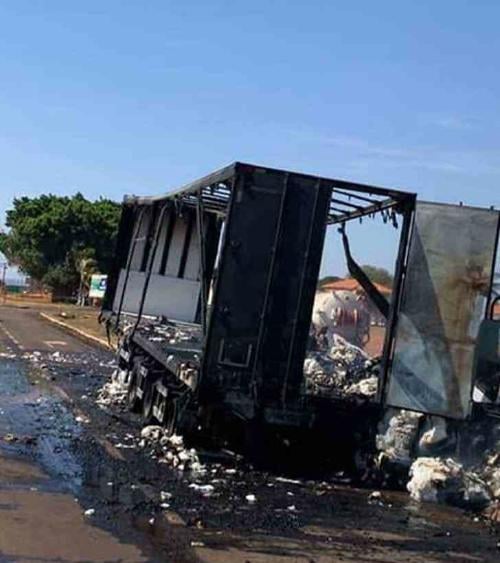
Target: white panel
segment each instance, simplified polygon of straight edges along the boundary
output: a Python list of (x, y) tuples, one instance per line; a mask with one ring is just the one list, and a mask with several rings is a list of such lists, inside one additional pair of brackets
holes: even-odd
[(193, 228), (189, 249), (184, 272), (184, 279), (195, 280), (199, 279), (200, 267), (200, 250), (199, 239), (197, 230)]
[(166, 238), (169, 223), (171, 219), (170, 219), (168, 212), (163, 221), (160, 234), (158, 245), (155, 256), (152, 272), (154, 273), (159, 273), (163, 256)]
[[(131, 270), (140, 270), (142, 263), (144, 252), (146, 246), (146, 242), (145, 237), (147, 236), (152, 216), (152, 209), (146, 209), (144, 212), (145, 214), (142, 219), (141, 225), (138, 233), (136, 238), (144, 239), (137, 242), (134, 248), (134, 240), (132, 240), (130, 246), (130, 250), (134, 249), (134, 252), (131, 263)], [(139, 214), (136, 219), (136, 221), (139, 220)], [(134, 223), (134, 231), (136, 227)]]
[(172, 276), (176, 277), (178, 275), (184, 244), (187, 228), (186, 221), (182, 218), (178, 217), (173, 232), (165, 272), (166, 276)]
[[(143, 311), (144, 315), (158, 316), (163, 315), (170, 319), (194, 323), (196, 315), (200, 290), (200, 282), (153, 274), (150, 280)], [(130, 271), (125, 298), (123, 302), (122, 311), (132, 313), (137, 313), (145, 279), (145, 272)], [(121, 296), (126, 271), (122, 270), (118, 281), (113, 310), (117, 312)]]

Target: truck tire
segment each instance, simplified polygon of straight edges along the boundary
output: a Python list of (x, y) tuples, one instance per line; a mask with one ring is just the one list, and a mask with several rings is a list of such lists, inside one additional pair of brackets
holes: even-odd
[(155, 391), (156, 384), (159, 378), (150, 377), (146, 379), (145, 384), (142, 406), (142, 416), (144, 424), (147, 425), (155, 424), (157, 421), (153, 414), (154, 399)]
[(173, 398), (166, 398), (165, 400), (166, 402), (162, 424), (165, 428), (169, 436), (175, 434), (177, 427), (178, 420), (178, 415), (177, 400)]
[[(142, 407), (142, 416), (145, 425), (158, 424), (164, 427), (168, 435), (174, 434), (177, 427), (177, 419), (178, 413), (177, 402), (174, 398), (161, 395), (155, 398), (155, 390), (157, 382), (161, 381), (161, 377), (147, 379), (145, 385)], [(163, 404), (163, 416), (159, 418), (154, 415), (153, 411), (155, 400)]]
[(128, 409), (132, 412), (140, 412), (142, 407), (141, 403), (141, 399), (137, 396), (137, 372), (138, 366), (136, 365), (131, 371), (128, 385), (127, 396), (127, 403)]

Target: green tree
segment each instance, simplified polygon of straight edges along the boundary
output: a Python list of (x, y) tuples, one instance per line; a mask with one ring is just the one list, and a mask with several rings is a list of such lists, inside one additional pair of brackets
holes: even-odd
[(105, 273), (109, 270), (113, 257), (120, 212), (120, 205), (108, 199), (100, 199), (94, 202), (87, 200), (82, 194), (78, 193), (71, 197), (62, 197), (49, 194), (33, 198), (25, 197), (13, 199), (13, 208), (7, 211), (6, 225), (10, 230), (0, 238), (0, 247), (11, 262), (19, 266), (22, 271), (34, 279), (41, 281), (55, 292), (67, 294), (74, 292), (78, 286), (80, 278), (80, 264), (82, 259), (92, 259), (100, 271)]
[(394, 281), (393, 276), (387, 269), (370, 265), (362, 265), (361, 267), (372, 282), (381, 284), (387, 287), (392, 288), (393, 282)]
[(0, 253), (5, 255), (6, 251), (6, 247), (7, 239), (8, 238), (6, 233), (2, 231), (0, 231)]

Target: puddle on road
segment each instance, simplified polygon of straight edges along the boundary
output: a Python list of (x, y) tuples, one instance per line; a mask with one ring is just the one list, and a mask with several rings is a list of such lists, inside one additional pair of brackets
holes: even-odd
[(125, 561), (135, 562), (147, 560), (135, 546), (121, 543), (109, 533), (92, 526), (91, 520), (84, 515), (80, 506), (71, 494), (59, 492), (49, 492), (45, 490), (50, 479), (45, 475), (31, 475), (32, 467), (19, 461), (0, 457), (0, 481), (8, 486), (0, 488), (0, 561)]
[(83, 472), (69, 450), (70, 440), (81, 432), (72, 415), (58, 399), (43, 391), (40, 387), (32, 385), (26, 374), (25, 364), (1, 359), (0, 367), (0, 562), (23, 561), (146, 561), (145, 556), (136, 546), (119, 542), (114, 536), (92, 525), (92, 517), (86, 516), (74, 496), (81, 482)]
[(76, 491), (81, 484), (81, 469), (69, 450), (70, 440), (79, 435), (80, 429), (72, 415), (58, 397), (45, 392), (42, 386), (34, 385), (27, 376), (25, 364), (19, 362), (2, 360), (0, 364), (0, 447), (9, 454), (27, 456), (34, 459), (44, 467), (50, 469), (50, 473), (56, 478), (59, 488)]

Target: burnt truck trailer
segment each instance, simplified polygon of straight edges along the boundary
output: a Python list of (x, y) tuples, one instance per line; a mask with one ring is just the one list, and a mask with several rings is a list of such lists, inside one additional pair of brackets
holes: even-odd
[[(102, 316), (110, 330), (119, 334), (119, 364), (131, 409), (141, 412), (146, 422), (163, 424), (172, 432), (194, 427), (215, 428), (219, 423), (227, 428), (267, 426), (292, 429), (328, 428), (329, 432), (345, 433), (344, 416), (355, 429), (365, 416), (376, 416), (387, 405), (463, 420), (472, 416), (477, 401), (494, 411), (498, 393), (498, 322), (491, 318), (493, 276), (500, 216), (497, 210), (418, 202), (412, 193), (236, 162), (165, 196), (124, 198), (114, 267), (109, 275)], [(349, 271), (367, 291), (387, 319), (384, 344), (378, 374), (378, 390), (374, 400), (354, 402), (306, 394), (304, 368), (313, 305), (327, 227), (334, 226), (342, 232)], [(351, 256), (345, 229), (350, 222), (377, 215), (399, 227), (399, 243), (391, 302), (380, 296)]]

